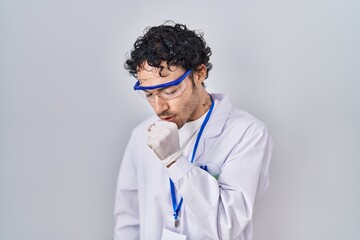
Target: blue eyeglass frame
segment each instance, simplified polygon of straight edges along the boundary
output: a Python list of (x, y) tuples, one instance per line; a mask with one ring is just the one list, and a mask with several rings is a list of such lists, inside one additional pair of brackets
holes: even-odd
[(170, 82), (165, 83), (151, 86), (142, 86), (140, 85), (140, 81), (138, 80), (135, 84), (133, 88), (135, 91), (140, 90), (151, 90), (160, 88), (164, 88), (177, 85), (181, 83), (192, 71), (191, 70), (187, 70), (185, 73), (178, 78)]

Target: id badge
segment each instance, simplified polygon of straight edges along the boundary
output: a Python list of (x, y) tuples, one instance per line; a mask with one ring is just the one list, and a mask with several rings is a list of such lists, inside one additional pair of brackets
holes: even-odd
[(186, 240), (186, 236), (172, 231), (165, 228), (163, 228), (162, 235), (162, 236), (161, 240)]

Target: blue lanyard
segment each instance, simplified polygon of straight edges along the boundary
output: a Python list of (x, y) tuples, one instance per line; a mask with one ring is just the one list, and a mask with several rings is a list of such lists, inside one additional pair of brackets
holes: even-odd
[[(177, 205), (176, 201), (176, 197), (174, 184), (172, 180), (170, 178), (170, 184), (172, 203), (174, 212), (173, 214), (175, 222), (175, 227), (177, 227), (179, 222), (178, 221), (178, 215), (182, 205), (183, 200), (182, 196), (178, 205)], [(191, 159), (191, 163), (193, 163), (197, 149), (201, 136), (206, 125), (209, 119), (211, 114), (214, 107), (214, 102), (211, 96), (210, 95), (212, 103), (208, 112), (201, 126), (195, 142), (195, 143)]]

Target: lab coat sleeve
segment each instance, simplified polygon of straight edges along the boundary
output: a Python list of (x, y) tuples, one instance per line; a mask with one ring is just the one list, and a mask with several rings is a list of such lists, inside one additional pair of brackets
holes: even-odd
[(139, 225), (138, 202), (137, 175), (136, 173), (137, 169), (135, 160), (137, 159), (133, 157), (134, 139), (133, 134), (126, 148), (121, 165), (118, 177), (116, 192), (114, 211), (114, 218), (115, 223), (114, 228), (114, 240), (135, 239), (139, 239)]
[(212, 239), (238, 239), (252, 218), (253, 211), (256, 195), (266, 190), (268, 184), (267, 174), (272, 148), (272, 142), (264, 125), (256, 122), (249, 126), (243, 135), (239, 135), (238, 139), (231, 151), (228, 155), (222, 167), (218, 180), (205, 171), (188, 162), (186, 158), (182, 157), (170, 167), (167, 171), (170, 177), (174, 182), (177, 190), (183, 198), (183, 202), (186, 206), (188, 211), (193, 217), (197, 223), (199, 228)]

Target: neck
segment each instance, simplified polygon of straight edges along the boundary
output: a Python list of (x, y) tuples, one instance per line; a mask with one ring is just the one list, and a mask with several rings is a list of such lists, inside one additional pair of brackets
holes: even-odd
[(210, 94), (206, 92), (206, 95), (204, 100), (203, 101), (202, 106), (204, 110), (204, 113), (203, 114), (208, 111), (211, 106), (212, 102), (212, 100)]
[(198, 119), (204, 115), (209, 109), (211, 106), (212, 102), (210, 94), (208, 92), (204, 91), (200, 96), (201, 96), (199, 101), (197, 109), (196, 114), (193, 115), (195, 116), (190, 117), (190, 120), (193, 121)]

